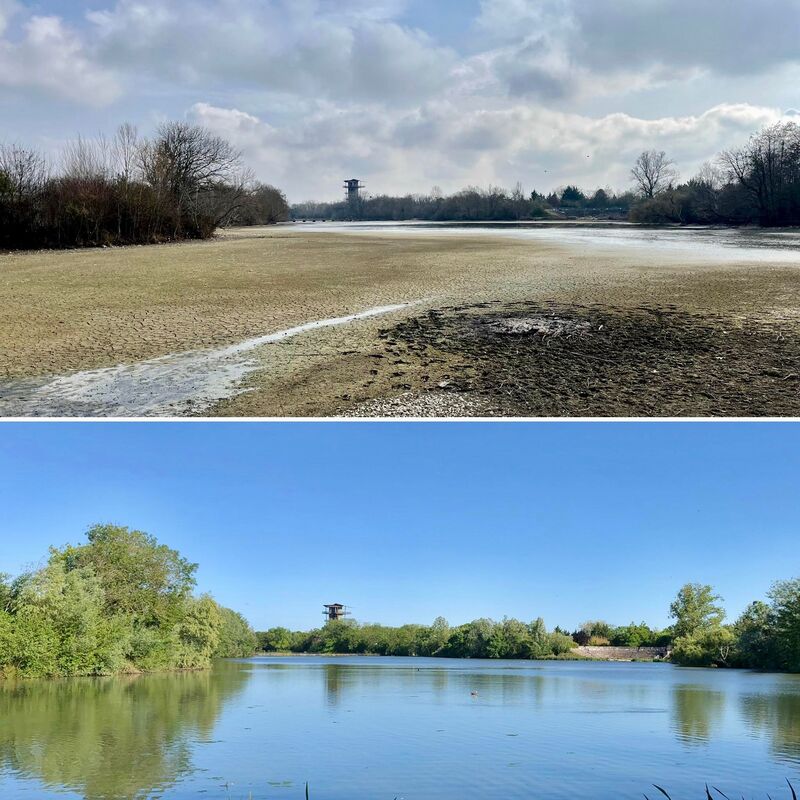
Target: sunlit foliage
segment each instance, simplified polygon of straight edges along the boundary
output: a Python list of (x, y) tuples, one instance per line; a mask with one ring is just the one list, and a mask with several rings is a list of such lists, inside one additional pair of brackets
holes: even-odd
[(193, 597), (196, 566), (146, 533), (112, 525), (98, 525), (89, 530), (86, 544), (51, 550), (46, 566), (12, 581), (0, 579), (0, 673), (25, 677), (79, 676), (207, 667), (213, 657), (251, 655), (255, 646), (255, 637), (245, 620), (237, 613), (220, 607), (210, 596)]

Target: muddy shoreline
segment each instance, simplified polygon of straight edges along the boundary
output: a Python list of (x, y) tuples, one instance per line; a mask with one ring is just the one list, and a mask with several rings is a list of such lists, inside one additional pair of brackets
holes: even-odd
[[(457, 394), (465, 416), (557, 417), (702, 416), (800, 416), (800, 339), (795, 328), (750, 317), (735, 321), (719, 315), (686, 313), (673, 306), (626, 308), (519, 301), (484, 303), (446, 307), (407, 319), (379, 333), (384, 345), (374, 371), (388, 370), (409, 403), (420, 403), (419, 397)], [(404, 415), (386, 405), (385, 416)], [(368, 403), (363, 410), (373, 416)]]
[[(0, 379), (22, 396), (69, 376), (106, 369), (126, 378), (154, 360), (218, 352), (265, 335), (378, 307), (420, 303), (385, 318), (317, 330), (248, 351), (248, 369), (227, 376), (241, 381), (236, 391), (185, 404), (173, 413), (255, 417), (575, 415), (797, 414), (794, 397), (795, 343), (800, 332), (800, 254), (765, 250), (751, 257), (734, 248), (664, 246), (646, 239), (632, 244), (592, 246), (584, 242), (434, 231), (349, 233), (306, 230), (302, 227), (227, 232), (214, 242), (99, 250), (0, 255)], [(555, 312), (587, 335), (556, 335), (556, 330), (504, 332), (475, 323), (483, 315), (540, 316)], [(112, 395), (102, 414), (134, 414), (142, 403), (127, 404)], [(605, 324), (602, 336), (580, 327)], [(627, 391), (633, 383), (642, 397), (634, 402)], [(776, 374), (759, 372), (761, 360)]]

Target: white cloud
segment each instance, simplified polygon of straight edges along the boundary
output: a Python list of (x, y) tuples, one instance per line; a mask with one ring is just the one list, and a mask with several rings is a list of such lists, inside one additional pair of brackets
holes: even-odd
[[(92, 62), (78, 36), (68, 29), (58, 17), (45, 17), (33, 16), (25, 23), (23, 36), (18, 42), (0, 38), (0, 86), (15, 88), (42, 90), (58, 97), (92, 105), (103, 105), (115, 99), (119, 93), (119, 87), (110, 73)], [(0, 6), (0, 23), (4, 19)]]
[[(280, 184), (295, 199), (338, 196), (341, 177), (353, 173), (368, 181), (371, 192), (421, 191), (436, 183), (450, 191), (470, 182), (511, 185), (517, 180), (545, 189), (567, 182), (625, 187), (630, 161), (643, 147), (662, 147), (680, 162), (684, 176), (719, 150), (740, 141), (779, 114), (772, 106), (797, 107), (796, 81), (800, 68), (793, 35), (800, 12), (799, 0), (761, 0), (760, 4), (717, 0), (484, 0), (472, 27), (472, 48), (460, 54), (413, 25), (415, 1), (393, 0), (94, 0), (82, 16), (74, 14), (90, 0), (73, 0), (69, 24), (57, 16), (33, 16), (19, 0), (0, 0), (0, 92), (21, 109), (4, 134), (15, 137), (30, 107), (28, 138), (60, 138), (57, 115), (71, 113), (70, 132), (108, 131), (129, 116), (146, 129), (156, 120), (188, 114), (236, 142), (264, 179)], [(119, 119), (106, 119), (105, 107), (120, 97)], [(51, 97), (65, 101), (51, 112)]]
[(589, 3), (574, 0), (573, 13), (579, 35), (576, 39), (576, 57), (584, 64), (600, 69), (607, 65), (624, 66), (659, 63), (675, 67), (698, 66), (731, 74), (765, 70), (783, 62), (800, 60), (797, 37), (800, 26), (800, 4), (795, 0), (735, 0), (672, 0), (665, 2), (634, 0), (593, 0)]
[(497, 77), (508, 94), (554, 100), (599, 91), (605, 94), (628, 92), (711, 73), (742, 76), (766, 71), (787, 63), (800, 63), (796, 32), (800, 29), (800, 4), (795, 0), (762, 0), (758, 3), (721, 0), (600, 0), (483, 0), (477, 25), (487, 39)]
[(168, 80), (207, 88), (229, 83), (267, 91), (297, 93), (306, 96), (396, 102), (418, 101), (442, 88), (455, 61), (455, 53), (437, 45), (423, 32), (401, 26), (387, 17), (401, 8), (396, 2), (374, 5), (358, 0), (325, 3), (320, 0), (279, 0), (258, 4), (237, 0), (210, 3), (206, 0), (173, 0), (167, 5), (158, 0), (120, 0), (112, 9), (89, 14), (98, 53), (110, 66), (142, 69), (157, 81)]
[(376, 106), (362, 106), (356, 114), (329, 104), (295, 124), (275, 127), (241, 111), (199, 104), (192, 109), (192, 118), (230, 139), (241, 148), (261, 178), (289, 188), (292, 201), (316, 197), (336, 198), (342, 178), (353, 173), (365, 180), (373, 193), (415, 192), (425, 190), (435, 183), (450, 191), (475, 183), (511, 186), (518, 180), (542, 190), (579, 179), (586, 189), (609, 184), (626, 189), (630, 165), (641, 150), (653, 147), (669, 151), (687, 176), (722, 149), (742, 142), (753, 130), (782, 118), (779, 110), (742, 104), (716, 106), (699, 115), (648, 120), (618, 113), (595, 118), (520, 104), (495, 110), (459, 108), (447, 101), (432, 103), (412, 112), (387, 112)]

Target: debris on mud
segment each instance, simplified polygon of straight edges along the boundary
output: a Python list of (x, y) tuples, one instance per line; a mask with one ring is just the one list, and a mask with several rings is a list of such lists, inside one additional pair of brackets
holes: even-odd
[(491, 416), (491, 410), (479, 397), (440, 391), (432, 391), (423, 393), (406, 392), (396, 397), (382, 399), (378, 398), (363, 403), (351, 411), (345, 413), (343, 417), (378, 418), (409, 417), (420, 418), (459, 418)]
[[(483, 415), (526, 416), (795, 416), (800, 414), (800, 340), (793, 330), (752, 318), (737, 319), (711, 314), (692, 314), (673, 307), (618, 307), (528, 302), (499, 302), (441, 308), (403, 321), (381, 332), (385, 357), (406, 362), (403, 390), (415, 394), (455, 392), (477, 400)], [(376, 368), (386, 360), (373, 360)]]
[(515, 335), (538, 334), (543, 337), (554, 336), (564, 336), (577, 335), (590, 329), (592, 323), (559, 317), (554, 314), (550, 316), (520, 317), (502, 317), (488, 321), (487, 324), (491, 331), (501, 335)]

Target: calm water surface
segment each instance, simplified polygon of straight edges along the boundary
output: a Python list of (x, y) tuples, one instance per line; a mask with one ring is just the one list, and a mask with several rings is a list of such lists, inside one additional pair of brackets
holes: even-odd
[(653, 782), (669, 787), (675, 797), (699, 797), (706, 781), (735, 796), (786, 796), (784, 778), (800, 783), (800, 677), (678, 668), (669, 665), (372, 658), (308, 658), (261, 658), (221, 664), (206, 673), (0, 685), (0, 798), (249, 798), (302, 798), (305, 780), (310, 782), (312, 799), (403, 798), (458, 800), (465, 798), (640, 798)]
[(648, 254), (654, 257), (661, 256), (703, 261), (710, 260), (725, 263), (783, 263), (800, 265), (800, 228), (782, 229), (686, 227), (652, 227), (621, 222), (518, 222), (444, 223), (407, 221), (403, 222), (323, 222), (295, 223), (293, 227), (307, 231), (359, 234), (381, 233), (394, 235), (479, 236), (509, 238), (603, 250), (625, 250)]

